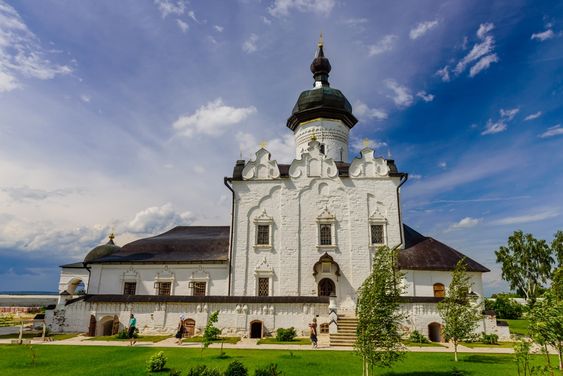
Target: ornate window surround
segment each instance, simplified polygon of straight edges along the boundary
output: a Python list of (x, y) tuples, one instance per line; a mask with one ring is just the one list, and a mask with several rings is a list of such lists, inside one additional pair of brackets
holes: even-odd
[[(267, 215), (266, 210), (263, 210), (262, 213), (253, 220), (254, 226), (254, 246), (253, 246), (256, 251), (263, 250), (271, 250), (273, 246), (273, 218)], [(258, 244), (258, 225), (264, 225), (269, 226), (268, 234), (269, 236), (269, 240), (268, 244)]]
[[(336, 243), (336, 229), (335, 222), (336, 224), (336, 219), (335, 215), (330, 212), (326, 206), (322, 213), (318, 216), (316, 220), (317, 224), (317, 246), (316, 246), (319, 251), (334, 250), (337, 248)], [(321, 245), (321, 225), (330, 225), (331, 235), (331, 244), (327, 245)]]
[(189, 295), (193, 296), (194, 292), (193, 285), (196, 282), (204, 282), (206, 283), (205, 288), (205, 295), (207, 296), (209, 295), (210, 281), (210, 276), (208, 272), (207, 272), (200, 266), (196, 271), (192, 272), (188, 282)]
[(121, 281), (121, 291), (124, 292), (125, 290), (125, 283), (136, 283), (136, 294), (140, 293), (139, 292), (139, 287), (141, 286), (139, 273), (131, 266), (130, 268), (123, 272), (120, 279)]
[[(387, 227), (388, 221), (379, 211), (375, 211), (369, 218), (368, 223), (368, 235), (369, 247), (374, 249), (378, 247), (383, 246), (387, 244)], [(372, 243), (372, 225), (382, 225), (383, 229), (383, 236), (384, 242), (376, 244)]]
[(173, 272), (169, 270), (167, 264), (161, 271), (156, 274), (154, 281), (154, 291), (155, 295), (158, 295), (158, 288), (157, 283), (164, 282), (170, 282), (171, 284), (170, 291), (170, 295), (174, 295), (175, 285), (175, 276)]

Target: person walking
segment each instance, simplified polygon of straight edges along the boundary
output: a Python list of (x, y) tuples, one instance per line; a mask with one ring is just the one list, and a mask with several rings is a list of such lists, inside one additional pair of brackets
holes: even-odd
[(317, 322), (316, 318), (313, 318), (313, 321), (310, 325), (309, 323), (310, 333), (310, 338), (312, 343), (312, 347), (316, 349), (318, 347), (317, 330)]
[(184, 325), (184, 316), (182, 315), (181, 314), (177, 330), (175, 337), (177, 338), (177, 343), (178, 345), (182, 345), (182, 340), (186, 329)]
[(130, 342), (130, 346), (134, 345), (136, 342), (135, 337), (134, 339), (136, 328), (136, 319), (132, 313), (130, 315), (129, 325), (128, 336)]

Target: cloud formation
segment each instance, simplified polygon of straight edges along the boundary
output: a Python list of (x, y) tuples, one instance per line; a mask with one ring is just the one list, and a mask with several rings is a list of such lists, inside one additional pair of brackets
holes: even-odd
[(0, 187), (0, 191), (5, 193), (13, 200), (17, 202), (42, 201), (49, 198), (58, 197), (64, 197), (72, 194), (81, 192), (81, 189), (63, 189), (51, 190), (51, 191), (42, 189), (32, 188), (28, 186), (13, 186), (11, 187)]
[(413, 96), (408, 88), (399, 84), (395, 80), (389, 79), (384, 81), (387, 88), (391, 90), (394, 94), (390, 97), (398, 107), (406, 107), (410, 106), (413, 102)]
[(561, 128), (561, 124), (558, 124), (549, 128), (544, 132), (539, 135), (540, 138), (547, 138), (556, 136), (563, 135), (563, 128)]
[(544, 221), (544, 220), (556, 217), (559, 215), (557, 212), (551, 211), (545, 211), (540, 213), (517, 216), (512, 216), (499, 219), (492, 222), (492, 224), (499, 225), (509, 225), (522, 224), (534, 222)]
[(532, 34), (530, 39), (533, 40), (538, 40), (541, 42), (552, 38), (556, 35), (555, 34), (551, 28), (548, 28), (548, 29), (542, 32)]
[(474, 227), (480, 223), (481, 221), (482, 220), (478, 218), (466, 217), (455, 223), (454, 223), (448, 227), (447, 231), (451, 231), (453, 230), (470, 228)]
[(258, 50), (257, 44), (259, 37), (255, 34), (253, 33), (243, 42), (242, 46), (242, 50), (247, 53), (252, 53)]
[(384, 110), (376, 108), (371, 108), (366, 104), (359, 100), (354, 102), (353, 109), (353, 113), (361, 120), (368, 120), (373, 119), (380, 120), (384, 120), (388, 118), (388, 114)]
[(438, 21), (436, 20), (432, 20), (434, 21), (427, 21), (419, 23), (417, 26), (410, 30), (409, 35), (409, 36), (411, 40), (415, 40), (419, 38), (438, 25)]
[(416, 96), (420, 98), (425, 102), (432, 102), (435, 97), (433, 94), (427, 93), (424, 91), (421, 91), (417, 92)]
[[(265, 140), (266, 148), (271, 154), (271, 159), (279, 162), (280, 163), (290, 163), (295, 157), (295, 147), (294, 134), (286, 133), (281, 137)], [(254, 135), (249, 133), (239, 132), (236, 136), (236, 140), (238, 141), (240, 150), (243, 158), (253, 159), (260, 147), (259, 144), (263, 141), (257, 139)]]
[(257, 111), (254, 106), (244, 107), (239, 108), (230, 106), (224, 104), (221, 98), (217, 99), (202, 106), (191, 115), (180, 116), (173, 124), (173, 128), (177, 130), (179, 134), (190, 137), (196, 134), (203, 134), (211, 136), (218, 136), (222, 134), (232, 125), (239, 123)]
[(162, 18), (166, 18), (169, 14), (179, 15), (184, 14), (186, 6), (184, 0), (179, 0), (175, 1), (171, 0), (154, 0), (154, 2), (161, 14)]
[(369, 57), (378, 55), (391, 50), (395, 42), (399, 38), (395, 35), (386, 35), (376, 43), (368, 46), (368, 53)]
[(511, 109), (501, 109), (499, 112), (501, 117), (494, 122), (490, 117), (488, 120), (485, 129), (481, 133), (481, 135), (486, 135), (499, 133), (505, 131), (508, 127), (507, 123), (513, 119), (515, 115), (519, 112), (519, 108), (515, 108)]
[(136, 234), (156, 234), (180, 225), (188, 225), (192, 223), (193, 219), (192, 214), (188, 211), (177, 213), (174, 209), (171, 203), (167, 203), (161, 206), (156, 206), (150, 207), (137, 213), (133, 219), (125, 226), (124, 231)]
[(538, 118), (542, 115), (542, 111), (538, 111), (538, 112), (531, 114), (525, 117), (524, 121), (529, 121), (534, 120)]
[(329, 15), (335, 5), (336, 1), (334, 0), (274, 0), (274, 2), (268, 9), (269, 14), (276, 17), (288, 16), (292, 10), (296, 10), (300, 12), (312, 12), (326, 16)]

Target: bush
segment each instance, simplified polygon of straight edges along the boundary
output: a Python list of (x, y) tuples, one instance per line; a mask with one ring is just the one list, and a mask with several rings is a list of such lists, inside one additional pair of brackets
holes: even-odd
[(497, 345), (498, 343), (498, 335), (494, 334), (490, 334), (482, 333), (481, 340), (482, 343), (488, 344), (492, 344)]
[(205, 365), (201, 365), (190, 369), (187, 374), (187, 376), (221, 376), (221, 374), (218, 370), (214, 369), (207, 368), (207, 366)]
[(248, 372), (246, 368), (241, 362), (237, 361), (232, 361), (228, 366), (224, 374), (226, 376), (247, 376)]
[(169, 376), (181, 376), (181, 371), (175, 369), (171, 369), (169, 372)]
[[(128, 339), (128, 330), (126, 329), (122, 329), (119, 333), (115, 335), (115, 338), (120, 339)], [(135, 328), (135, 330), (133, 334), (133, 338), (137, 338), (139, 337), (137, 328)]]
[[(513, 300), (509, 296), (498, 294), (495, 301), (492, 305), (492, 308), (496, 313), (497, 318), (504, 319), (518, 319), (522, 317), (524, 309), (524, 307)], [(488, 306), (491, 307), (490, 303)]]
[(163, 371), (167, 361), (167, 357), (165, 355), (163, 351), (161, 351), (157, 353), (152, 355), (149, 359), (146, 364), (146, 368), (148, 372), (158, 372)]
[(276, 339), (277, 341), (286, 342), (291, 342), (295, 338), (297, 334), (294, 328), (292, 327), (285, 329), (286, 328), (281, 328), (277, 329), (276, 334)]
[(277, 364), (272, 363), (270, 364), (264, 368), (257, 368), (255, 371), (255, 376), (280, 376), (284, 374), (277, 368)]
[(409, 341), (416, 343), (422, 343), (420, 344), (426, 343), (430, 343), (429, 339), (416, 330), (415, 330), (410, 334), (409, 339)]

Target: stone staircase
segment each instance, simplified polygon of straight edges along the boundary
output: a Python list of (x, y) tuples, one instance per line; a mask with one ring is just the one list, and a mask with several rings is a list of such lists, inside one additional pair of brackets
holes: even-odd
[(354, 345), (356, 338), (357, 318), (352, 316), (338, 315), (338, 332), (330, 334), (330, 346), (346, 346), (350, 347)]

